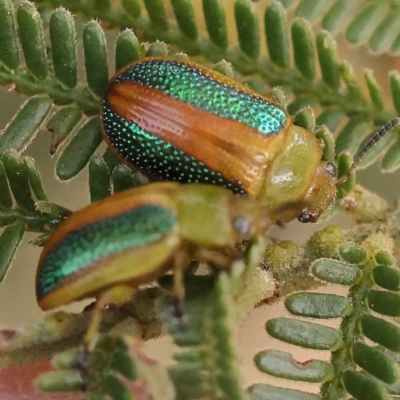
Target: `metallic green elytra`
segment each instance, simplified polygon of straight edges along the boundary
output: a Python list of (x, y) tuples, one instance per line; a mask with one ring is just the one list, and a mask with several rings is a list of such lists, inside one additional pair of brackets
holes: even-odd
[[(224, 178), (223, 174), (212, 170), (195, 155), (191, 155), (182, 151), (179, 145), (175, 146), (167, 138), (163, 138), (151, 129), (144, 129), (144, 124), (152, 125), (153, 121), (144, 121), (147, 117), (145, 112), (132, 119), (128, 119), (116, 111), (112, 104), (112, 86), (127, 83), (131, 85), (140, 85), (148, 90), (141, 94), (150, 102), (160, 102), (160, 93), (167, 103), (172, 99), (177, 103), (183, 103), (188, 107), (185, 111), (188, 118), (194, 118), (195, 113), (202, 115), (213, 114), (220, 120), (231, 120), (255, 129), (261, 134), (266, 136), (276, 134), (285, 127), (287, 120), (285, 112), (273, 102), (269, 102), (242, 85), (232, 83), (233, 81), (213, 71), (208, 70), (192, 63), (166, 59), (147, 59), (129, 67), (116, 76), (103, 99), (102, 121), (108, 140), (122, 157), (148, 174), (167, 180), (174, 180), (187, 183), (194, 182), (208, 183), (224, 186), (235, 192), (244, 193), (243, 188)], [(205, 125), (208, 120), (202, 120)]]
[(102, 125), (105, 139), (113, 151), (128, 164), (139, 169), (151, 178), (184, 183), (203, 183), (225, 187), (235, 193), (246, 194), (259, 200), (266, 208), (270, 218), (275, 222), (283, 222), (298, 218), (303, 222), (316, 221), (319, 216), (333, 201), (336, 193), (336, 179), (334, 166), (321, 161), (323, 151), (321, 142), (310, 132), (292, 123), (292, 119), (275, 98), (260, 95), (249, 88), (219, 73), (187, 60), (168, 58), (145, 58), (126, 66), (110, 80), (102, 101)]
[(98, 220), (83, 226), (78, 230), (73, 231), (56, 245), (43, 259), (41, 268), (37, 278), (36, 292), (39, 299), (55, 288), (66, 283), (73, 274), (78, 274), (87, 268), (100, 261), (127, 251), (135, 252), (139, 246), (148, 246), (164, 237), (173, 230), (177, 223), (176, 217), (167, 209), (158, 205), (147, 204), (107, 218)]
[[(137, 63), (125, 69), (115, 77), (113, 83), (118, 84), (126, 82), (143, 85), (149, 89), (156, 89), (184, 103), (190, 104), (195, 108), (216, 115), (220, 118), (234, 120), (253, 127), (265, 135), (277, 133), (285, 127), (287, 120), (285, 112), (275, 104), (267, 101), (248, 89), (245, 91), (243, 87), (231, 84), (232, 80), (209, 70), (199, 68), (199, 66), (192, 63), (168, 59), (154, 59), (150, 58)], [(112, 110), (104, 111), (104, 119), (110, 118), (110, 128), (112, 129), (113, 119), (118, 116)], [(108, 99), (103, 99), (106, 107)], [(132, 125), (131, 130), (135, 131), (136, 127)]]

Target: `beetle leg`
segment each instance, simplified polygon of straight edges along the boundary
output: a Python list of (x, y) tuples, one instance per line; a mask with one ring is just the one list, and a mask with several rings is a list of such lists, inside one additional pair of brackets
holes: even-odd
[(114, 286), (101, 293), (96, 302), (95, 307), (93, 311), (90, 323), (84, 339), (84, 348), (90, 351), (92, 346), (94, 346), (97, 338), (101, 321), (102, 310), (105, 306), (110, 304), (121, 305), (125, 303), (130, 300), (136, 290), (134, 287), (126, 285), (120, 285), (118, 286)]
[(215, 267), (224, 269), (229, 267), (234, 259), (240, 258), (243, 253), (235, 249), (231, 248), (227, 251), (221, 252), (214, 250), (201, 248), (196, 251), (195, 258), (197, 261), (208, 264)]
[(94, 305), (88, 329), (84, 338), (79, 357), (79, 363), (78, 368), (84, 382), (83, 390), (86, 391), (86, 383), (89, 366), (88, 363), (89, 355), (96, 343), (102, 316), (102, 311), (104, 307), (110, 304), (121, 305), (129, 301), (132, 297), (136, 290), (136, 288), (126, 285), (121, 285), (117, 286), (114, 286), (102, 292), (101, 292)]
[(188, 252), (181, 250), (175, 255), (173, 265), (174, 276), (173, 281), (173, 298), (174, 316), (180, 321), (181, 329), (184, 330), (185, 326), (183, 322), (183, 316), (182, 303), (184, 299), (185, 294), (184, 279), (184, 274), (187, 269), (190, 265), (191, 259)]
[(172, 304), (174, 309), (174, 313), (173, 316), (179, 320), (180, 324), (181, 330), (184, 330), (185, 326), (183, 322), (183, 318), (184, 314), (183, 312), (182, 301), (176, 297), (173, 297), (172, 300)]
[(183, 279), (184, 281), (184, 273), (190, 263), (190, 259), (184, 251), (178, 251), (174, 258), (174, 276), (173, 293), (175, 298), (180, 302), (184, 299), (185, 291), (184, 284)]

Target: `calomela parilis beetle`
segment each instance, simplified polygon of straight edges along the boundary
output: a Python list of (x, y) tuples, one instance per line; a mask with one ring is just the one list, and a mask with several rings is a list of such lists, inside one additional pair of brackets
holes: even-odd
[(321, 144), (312, 133), (292, 123), (292, 119), (275, 99), (263, 96), (215, 71), (210, 70), (193, 62), (170, 58), (145, 58), (127, 66), (117, 73), (110, 81), (103, 98), (102, 109), (102, 122), (104, 135), (108, 144), (127, 163), (158, 179), (178, 181), (184, 183), (200, 182), (225, 187), (236, 193), (249, 195), (265, 205), (270, 219), (275, 222), (285, 222), (297, 218), (304, 222), (316, 221), (318, 217), (333, 201), (336, 191), (336, 175), (334, 166), (321, 160), (323, 149)]
[(228, 267), (237, 254), (232, 253), (232, 246), (246, 239), (265, 236), (270, 223), (265, 211), (253, 200), (235, 195), (223, 188), (200, 184), (183, 185), (173, 182), (160, 182), (146, 185), (117, 194), (92, 204), (69, 217), (47, 241), (41, 254), (36, 279), (36, 293), (39, 306), (45, 311), (88, 297), (98, 297), (92, 325), (88, 332), (87, 341), (91, 341), (96, 332), (102, 306), (109, 303), (120, 304), (128, 301), (139, 285), (151, 282), (162, 275), (170, 268), (174, 271), (174, 294), (179, 298), (183, 297), (182, 274), (192, 259), (216, 264), (222, 268)]

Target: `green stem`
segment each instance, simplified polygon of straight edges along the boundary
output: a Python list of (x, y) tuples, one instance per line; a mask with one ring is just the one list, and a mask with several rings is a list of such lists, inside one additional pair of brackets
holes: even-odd
[(63, 104), (76, 103), (86, 114), (93, 115), (98, 114), (100, 109), (99, 99), (95, 99), (87, 87), (78, 87), (73, 89), (65, 90), (62, 87), (56, 80), (51, 80), (39, 81), (22, 69), (18, 69), (11, 72), (2, 68), (0, 71), (0, 85), (15, 85), (15, 90), (28, 95), (33, 95), (44, 94), (49, 96), (57, 104)]
[(324, 384), (321, 389), (321, 394), (324, 400), (333, 400), (345, 398), (347, 392), (344, 388), (340, 380), (344, 372), (350, 369), (354, 370), (355, 366), (350, 353), (352, 344), (359, 340), (363, 340), (363, 336), (357, 326), (363, 314), (369, 311), (363, 301), (371, 287), (374, 285), (371, 279), (371, 275), (373, 266), (363, 266), (363, 279), (361, 279), (359, 284), (354, 286), (349, 293), (349, 298), (354, 307), (354, 313), (343, 319), (340, 327), (345, 345), (344, 348), (332, 355), (331, 362), (335, 371), (335, 380)]
[(0, 227), (8, 226), (14, 223), (20, 223), (26, 226), (28, 231), (37, 232), (50, 232), (72, 213), (70, 211), (60, 206), (54, 205), (54, 212), (48, 213), (43, 213), (37, 210), (35, 211), (21, 210), (20, 208), (6, 209), (0, 208)]

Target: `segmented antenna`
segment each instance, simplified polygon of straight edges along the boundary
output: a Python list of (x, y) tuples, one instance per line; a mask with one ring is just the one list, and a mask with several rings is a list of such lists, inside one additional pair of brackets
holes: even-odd
[(355, 157), (352, 165), (348, 173), (339, 179), (337, 182), (338, 185), (345, 183), (353, 172), (364, 155), (367, 152), (388, 132), (398, 125), (400, 124), (400, 118), (395, 118), (380, 128), (365, 145)]

